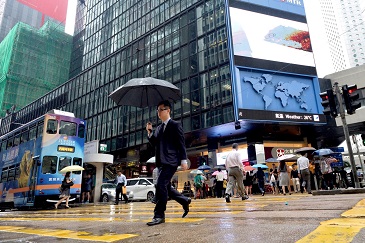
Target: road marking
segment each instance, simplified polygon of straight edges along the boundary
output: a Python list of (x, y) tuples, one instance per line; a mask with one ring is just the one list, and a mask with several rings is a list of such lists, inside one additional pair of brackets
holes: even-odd
[(320, 223), (320, 226), (318, 227), (312, 232), (303, 238), (296, 242), (297, 243), (325, 242), (351, 242), (356, 235), (361, 229), (365, 228), (365, 219), (363, 218), (365, 215), (364, 204), (365, 206), (365, 198), (358, 203), (351, 209), (341, 214), (342, 218), (338, 218), (325, 221)]
[(43, 236), (61, 238), (79, 240), (99, 241), (102, 242), (112, 242), (126, 239), (139, 236), (135, 234), (114, 234), (94, 235), (90, 232), (80, 231), (62, 230), (46, 229), (41, 229), (21, 227), (9, 226), (0, 226), (0, 231), (16, 233), (30, 234), (35, 235), (39, 235)]

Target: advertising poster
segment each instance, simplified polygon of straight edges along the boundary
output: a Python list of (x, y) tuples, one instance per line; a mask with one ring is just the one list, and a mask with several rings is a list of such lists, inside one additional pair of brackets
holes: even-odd
[(233, 46), (234, 55), (248, 57), (265, 60), (294, 64), (313, 67), (315, 66), (313, 54), (307, 24), (282, 18), (262, 14), (231, 7), (230, 12), (232, 32)]

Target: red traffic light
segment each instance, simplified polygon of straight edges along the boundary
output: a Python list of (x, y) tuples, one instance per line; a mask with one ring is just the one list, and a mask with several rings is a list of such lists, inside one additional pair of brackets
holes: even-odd
[(357, 89), (357, 85), (355, 84), (351, 85), (346, 85), (342, 86), (342, 90), (344, 101), (346, 107), (347, 113), (348, 114), (350, 115), (355, 113), (355, 110), (361, 107), (361, 103), (358, 101), (357, 101), (359, 98), (359, 94), (356, 92), (355, 92)]
[(320, 93), (320, 97), (321, 97), (322, 101), (321, 103), (324, 109), (323, 112), (324, 115), (330, 115), (333, 117), (337, 117), (338, 115), (336, 101), (337, 100), (332, 89), (329, 89), (325, 92)]

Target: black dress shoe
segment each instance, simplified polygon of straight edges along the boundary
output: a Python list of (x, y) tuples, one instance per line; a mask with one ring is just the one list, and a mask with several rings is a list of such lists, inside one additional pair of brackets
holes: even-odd
[(118, 202), (115, 202), (114, 205), (118, 205)]
[(183, 219), (189, 212), (189, 206), (191, 202), (191, 198), (189, 197), (186, 204), (183, 206), (184, 212), (182, 216)]
[(151, 226), (163, 223), (165, 223), (165, 219), (163, 218), (153, 218), (153, 219), (152, 221), (147, 223), (148, 226)]
[(225, 196), (226, 203), (230, 203), (231, 202), (230, 197), (229, 193), (228, 195), (227, 193)]

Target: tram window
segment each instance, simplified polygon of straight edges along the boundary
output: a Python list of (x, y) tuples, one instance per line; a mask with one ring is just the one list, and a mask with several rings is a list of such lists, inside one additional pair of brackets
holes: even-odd
[(18, 164), (15, 169), (15, 178), (19, 178), (20, 176), (20, 169), (19, 164)]
[(5, 151), (6, 149), (7, 141), (3, 141), (1, 145), (1, 151)]
[(57, 132), (57, 124), (58, 126), (57, 120), (50, 120), (52, 119), (48, 120), (47, 125), (46, 132), (49, 134), (56, 134)]
[(64, 121), (61, 121), (60, 124), (60, 128), (59, 133), (61, 134), (65, 134), (69, 136), (76, 136), (76, 127), (77, 129), (76, 123)]
[(16, 146), (20, 144), (20, 134), (19, 134), (15, 136), (14, 141), (14, 146)]
[(80, 138), (84, 138), (85, 136), (85, 125), (83, 124), (79, 124), (78, 137)]
[(37, 138), (42, 136), (43, 133), (43, 129), (44, 123), (42, 122), (38, 124), (37, 129)]
[(9, 168), (8, 173), (8, 181), (11, 181), (15, 179), (15, 169), (13, 165), (13, 168)]
[(25, 131), (21, 134), (21, 138), (20, 142), (23, 143), (28, 141), (29, 135), (29, 131)]
[(8, 177), (8, 168), (5, 169), (4, 168), (1, 174), (1, 182), (6, 182)]
[(13, 144), (14, 138), (12, 137), (13, 138), (9, 138), (7, 142), (7, 148), (9, 148), (13, 147)]
[[(73, 160), (73, 165), (77, 165), (82, 166), (82, 159), (80, 158), (74, 157)], [(72, 172), (75, 174), (81, 174), (81, 171), (74, 171), (76, 172)]]
[(67, 156), (61, 156), (59, 159), (59, 164), (58, 169), (59, 171), (63, 169), (63, 168), (71, 165), (72, 158)]
[(36, 127), (32, 127), (31, 129), (30, 127), (29, 136), (29, 140), (31, 140), (35, 139), (37, 135), (36, 131)]
[(57, 156), (45, 156), (43, 157), (42, 168), (42, 173), (45, 174), (55, 174), (57, 169)]

